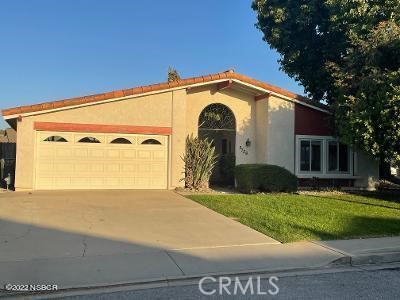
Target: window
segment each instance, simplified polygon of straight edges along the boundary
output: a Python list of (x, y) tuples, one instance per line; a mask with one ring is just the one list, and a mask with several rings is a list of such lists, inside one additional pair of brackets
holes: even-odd
[(303, 171), (310, 171), (310, 141), (303, 141), (305, 140), (301, 141), (300, 160), (301, 160), (300, 165), (300, 170)]
[(113, 140), (112, 139), (111, 144), (132, 144), (128, 139), (124, 138), (117, 138)]
[(351, 178), (354, 176), (353, 172), (355, 168), (353, 164), (356, 164), (352, 150), (348, 145), (341, 143), (331, 136), (296, 135), (296, 164), (295, 169), (296, 175), (300, 178), (310, 178), (314, 177), (327, 178)]
[(301, 140), (300, 145), (300, 171), (308, 172), (312, 171), (313, 172), (322, 172), (322, 154), (321, 156), (322, 148), (322, 141), (318, 140)]
[(50, 142), (69, 142), (66, 139), (60, 136), (51, 136), (47, 138), (43, 141)]
[(322, 146), (322, 142), (320, 141), (311, 141), (311, 171), (315, 171), (320, 172), (321, 170), (322, 162), (321, 164), (322, 155), (321, 157)]
[(85, 137), (78, 141), (80, 143), (102, 143), (99, 140), (93, 137)]
[(236, 131), (236, 122), (235, 117), (231, 109), (224, 105), (219, 103), (213, 103), (204, 108), (199, 117), (198, 126), (199, 130), (225, 130)]
[(161, 142), (157, 141), (159, 140), (152, 139), (148, 139), (144, 141), (140, 144), (145, 145), (161, 145)]
[(349, 170), (349, 155), (348, 146), (341, 143), (339, 143), (339, 171), (342, 172), (348, 172)]
[(328, 144), (328, 171), (335, 171), (337, 170), (338, 162), (338, 151), (337, 142), (333, 141), (329, 141)]
[(336, 141), (329, 141), (328, 144), (328, 171), (331, 172), (349, 172), (350, 159), (349, 156), (350, 152), (348, 146), (342, 143), (340, 143)]

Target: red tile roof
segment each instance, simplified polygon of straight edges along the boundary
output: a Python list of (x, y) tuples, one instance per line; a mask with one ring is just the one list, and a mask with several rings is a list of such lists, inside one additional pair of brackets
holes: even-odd
[(309, 99), (281, 88), (263, 82), (229, 70), (224, 72), (202, 76), (183, 79), (177, 81), (161, 83), (120, 90), (98, 94), (66, 99), (57, 101), (47, 102), (39, 104), (16, 107), (2, 110), (3, 116), (18, 115), (22, 114), (54, 109), (92, 103), (99, 102), (110, 99), (134, 95), (137, 95), (149, 92), (158, 91), (184, 86), (189, 86), (194, 84), (210, 82), (223, 79), (235, 79), (276, 93), (287, 97), (295, 99), (320, 108), (328, 109), (328, 107), (314, 102)]

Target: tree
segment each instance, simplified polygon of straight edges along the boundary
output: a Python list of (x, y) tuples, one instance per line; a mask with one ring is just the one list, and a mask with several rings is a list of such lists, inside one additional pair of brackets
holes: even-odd
[(338, 134), (345, 142), (354, 144), (367, 151), (384, 162), (396, 161), (400, 159), (400, 26), (393, 22), (382, 22), (363, 39), (356, 35), (351, 37), (352, 46), (348, 51), (341, 64), (330, 63), (328, 66), (334, 79), (335, 91), (335, 101), (333, 106)]
[(178, 72), (177, 71), (177, 70), (170, 67), (168, 69), (168, 82), (170, 82), (177, 81), (181, 79)]
[(390, 160), (400, 156), (399, 136), (400, 137), (398, 116), (400, 111), (399, 84), (399, 69), (400, 71), (398, 25), (400, 21), (400, 0), (304, 0), (300, 1), (282, 0), (254, 0), (252, 7), (258, 14), (258, 21), (256, 25), (264, 34), (264, 40), (281, 54), (280, 63), (284, 71), (304, 86), (308, 95), (316, 101), (326, 100), (332, 107), (335, 116), (337, 132), (341, 140), (358, 147), (377, 157)]

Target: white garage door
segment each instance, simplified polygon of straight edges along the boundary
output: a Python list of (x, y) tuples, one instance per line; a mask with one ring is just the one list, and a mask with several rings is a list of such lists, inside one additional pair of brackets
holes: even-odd
[(36, 139), (35, 172), (35, 189), (167, 189), (168, 136), (155, 135), (139, 135), (80, 133), (52, 132), (37, 132)]

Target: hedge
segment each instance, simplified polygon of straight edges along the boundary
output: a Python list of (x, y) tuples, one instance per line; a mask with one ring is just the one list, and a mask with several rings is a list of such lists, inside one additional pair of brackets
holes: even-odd
[(268, 192), (295, 192), (297, 189), (297, 177), (287, 170), (281, 167), (275, 165), (261, 164), (242, 164), (235, 167), (235, 174), (236, 184), (239, 191), (245, 193)]

